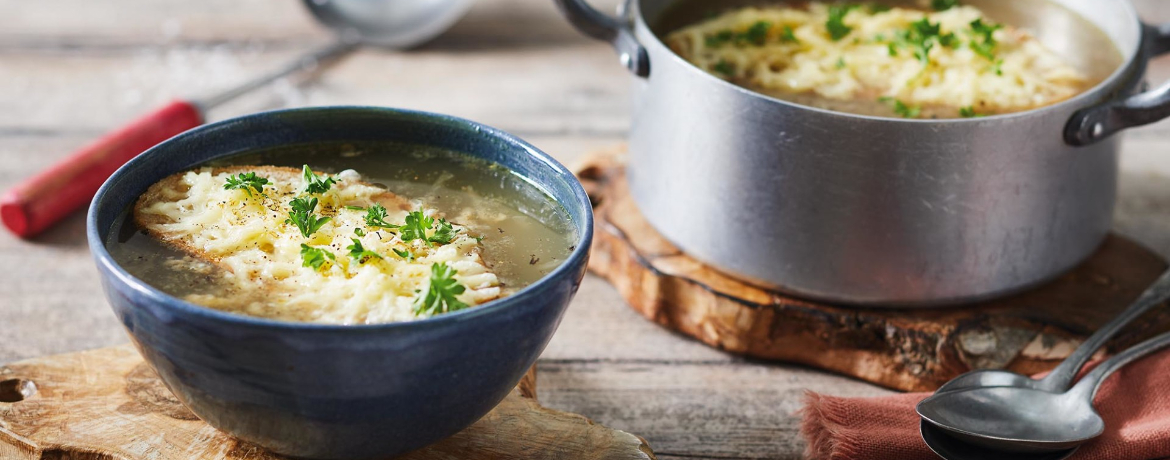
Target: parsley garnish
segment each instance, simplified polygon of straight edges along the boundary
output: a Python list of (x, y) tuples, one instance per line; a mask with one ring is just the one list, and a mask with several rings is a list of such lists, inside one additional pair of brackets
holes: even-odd
[(359, 206), (350, 205), (346, 205), (344, 209), (359, 211), (364, 211), (367, 209), (366, 208)]
[(384, 221), (387, 216), (387, 210), (383, 205), (376, 203), (368, 207), (364, 220), (367, 226), (377, 228), (377, 227), (395, 229), (401, 227)]
[(405, 219), (405, 224), (400, 228), (399, 235), (404, 242), (407, 242), (418, 239), (425, 241), (430, 245), (450, 243), (454, 238), (458, 230), (454, 229), (451, 224), (444, 219), (438, 220), (438, 227), (432, 235), (428, 236), (426, 232), (435, 226), (435, 220), (431, 217), (427, 216), (421, 211), (411, 211)]
[(312, 268), (316, 271), (320, 271), (322, 267), (324, 267), (327, 262), (336, 260), (335, 256), (327, 250), (310, 246), (302, 243), (300, 253), (303, 261), (302, 266)]
[(972, 31), (976, 36), (976, 39), (972, 39), (969, 44), (972, 51), (989, 60), (995, 61), (995, 52), (997, 45), (994, 35), (995, 31), (1003, 27), (1001, 24), (985, 24), (981, 18), (973, 21), (970, 24)]
[(346, 248), (349, 252), (349, 256), (360, 263), (363, 263), (370, 258), (384, 259), (381, 255), (373, 251), (365, 249), (359, 239), (355, 238), (351, 238), (352, 244)]
[(869, 13), (874, 14), (885, 12), (893, 8), (887, 5), (875, 3), (870, 3), (868, 6)]
[(404, 250), (392, 249), (395, 254), (409, 262), (414, 260), (414, 254), (408, 250)]
[(831, 37), (834, 41), (838, 41), (848, 35), (854, 29), (844, 24), (843, 20), (848, 13), (858, 5), (845, 5), (841, 6), (835, 5), (829, 7), (829, 16), (826, 22), (826, 28)]
[(303, 176), (305, 184), (304, 192), (310, 194), (322, 194), (326, 192), (330, 189), (331, 185), (337, 183), (336, 179), (331, 177), (322, 179), (322, 176), (319, 176), (313, 173), (309, 166), (307, 164), (303, 166)]
[(1003, 59), (997, 59), (988, 69), (993, 72), (998, 76), (1003, 76), (1002, 66), (1004, 62)]
[(975, 118), (982, 117), (985, 115), (979, 114), (975, 111), (974, 106), (966, 106), (968, 107), (963, 107), (959, 109), (960, 116), (964, 118)]
[(255, 172), (248, 173), (240, 173), (235, 176), (229, 176), (226, 181), (223, 187), (226, 190), (239, 189), (245, 191), (250, 198), (253, 190), (262, 195), (263, 195), (263, 186), (271, 183), (267, 178), (257, 176)]
[(296, 226), (304, 237), (308, 237), (320, 229), (323, 225), (331, 220), (330, 216), (318, 218), (313, 213), (318, 203), (318, 198), (310, 198), (298, 197), (293, 199), (290, 205), (292, 209), (289, 213), (289, 218), (285, 220), (285, 224), (292, 224)]
[(881, 97), (878, 101), (885, 102), (892, 102), (893, 109), (896, 114), (905, 118), (916, 118), (920, 115), (921, 111), (920, 107), (908, 105), (902, 101), (891, 97)]
[(734, 72), (734, 68), (731, 63), (722, 59), (713, 66), (713, 70), (718, 73), (727, 76), (733, 76)]
[(912, 50), (914, 55), (924, 66), (929, 64), (929, 53), (936, 43), (948, 47), (953, 47), (957, 45), (957, 39), (953, 33), (941, 34), (941, 26), (937, 23), (930, 23), (929, 18), (924, 18), (911, 24), (910, 29), (898, 32), (898, 43), (890, 43), (888, 48), (890, 56), (897, 56), (897, 45), (906, 46)]
[(750, 43), (758, 46), (763, 45), (766, 41), (769, 29), (771, 28), (771, 23), (767, 21), (758, 21), (743, 33), (739, 34), (736, 38), (737, 43)]
[(437, 228), (434, 234), (427, 239), (428, 243), (446, 244), (450, 243), (455, 237), (457, 232), (450, 223), (443, 219), (439, 219)]
[(361, 228), (359, 227), (354, 229), (354, 232), (356, 236), (362, 237), (366, 235), (366, 232)]
[(426, 291), (418, 294), (413, 305), (414, 314), (432, 316), (436, 314), (446, 313), (468, 308), (467, 304), (460, 301), (456, 297), (465, 291), (465, 287), (453, 278), (458, 272), (443, 262), (431, 265), (431, 276)]
[(799, 38), (795, 37), (793, 29), (789, 25), (785, 25), (782, 30), (780, 36), (781, 42), (796, 43), (800, 43)]
[(407, 242), (417, 239), (427, 240), (426, 230), (432, 227), (434, 222), (433, 218), (424, 215), (422, 211), (413, 211), (408, 214), (405, 219), (405, 223), (401, 228), (399, 234), (402, 240)]
[(932, 8), (936, 11), (942, 11), (950, 9), (959, 6), (959, 0), (932, 0), (931, 4)]
[(760, 46), (766, 43), (769, 31), (771, 27), (771, 23), (767, 21), (758, 21), (742, 32), (736, 33), (729, 30), (720, 31), (715, 34), (705, 38), (705, 44), (709, 47), (716, 47), (733, 42), (738, 45), (749, 44)]
[(735, 34), (729, 30), (718, 31), (715, 35), (705, 37), (705, 44), (709, 47), (716, 47), (730, 42), (735, 39)]
[(837, 69), (842, 69), (846, 67), (846, 63), (843, 57), (838, 57), (840, 58), (836, 61), (835, 65)]

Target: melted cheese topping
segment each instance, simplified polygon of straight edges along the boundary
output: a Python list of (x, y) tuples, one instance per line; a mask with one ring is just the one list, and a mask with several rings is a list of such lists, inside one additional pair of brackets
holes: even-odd
[[(981, 113), (1021, 111), (1066, 100), (1084, 89), (1087, 78), (1025, 31), (1006, 25), (992, 35), (998, 43), (993, 53), (999, 65), (967, 46), (973, 40), (979, 40), (970, 24), (984, 15), (976, 7), (960, 6), (936, 13), (898, 7), (882, 12), (870, 12), (864, 7), (850, 9), (842, 21), (853, 30), (836, 42), (828, 33), (829, 5), (812, 1), (806, 10), (788, 7), (741, 8), (671, 33), (665, 41), (682, 57), (710, 73), (762, 90), (791, 94), (810, 93), (832, 100), (876, 100), (880, 97), (894, 98), (915, 106), (976, 107)], [(899, 33), (924, 18), (941, 26), (941, 34), (954, 33), (959, 46), (949, 47), (936, 44), (929, 52), (929, 64), (924, 65), (909, 47), (899, 47), (893, 57), (890, 48)], [(764, 45), (718, 41), (719, 34), (743, 33), (762, 20), (770, 25)], [(787, 26), (796, 40), (785, 39)]]
[[(360, 177), (350, 170), (334, 176), (339, 181), (319, 197), (315, 214), (333, 219), (306, 239), (293, 224), (285, 223), (290, 211), (289, 202), (300, 193), (304, 181), (268, 179), (274, 183), (264, 187), (264, 196), (222, 188), (230, 174), (213, 174), (209, 168), (185, 173), (180, 180), (184, 190), (166, 190), (164, 199), (139, 210), (143, 213), (165, 216), (170, 223), (150, 225), (149, 229), (224, 267), (232, 291), (223, 295), (191, 294), (187, 300), (210, 307), (257, 316), (290, 320), (346, 324), (405, 321), (417, 318), (411, 307), (417, 292), (427, 289), (432, 264), (444, 262), (459, 272), (455, 277), (467, 290), (457, 298), (471, 306), (500, 297), (500, 282), (480, 257), (480, 243), (460, 225), (454, 225), (458, 235), (448, 244), (431, 246), (420, 240), (405, 242), (393, 231), (369, 229), (364, 222), (365, 211), (344, 208), (382, 203), (388, 210), (387, 223), (402, 224), (409, 210), (426, 208), (420, 203), (411, 203), (382, 189), (359, 182)], [(302, 264), (301, 243), (327, 250), (336, 258), (319, 271)], [(351, 238), (358, 238), (364, 247), (383, 256), (360, 263), (348, 256)], [(411, 251), (415, 257), (410, 262), (395, 254), (394, 249)], [(359, 227), (368, 233), (360, 238), (354, 233)]]

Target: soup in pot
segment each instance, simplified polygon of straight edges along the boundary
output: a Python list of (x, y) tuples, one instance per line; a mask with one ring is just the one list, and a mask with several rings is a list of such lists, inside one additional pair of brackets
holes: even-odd
[[(911, 118), (971, 118), (1030, 110), (1064, 101), (1100, 83), (1122, 64), (1121, 54), (1103, 32), (1071, 11), (1044, 0), (997, 1), (923, 0), (885, 3), (763, 2), (682, 2), (665, 13), (656, 26), (667, 45), (684, 59), (717, 77), (770, 96), (813, 107), (866, 115)], [(1046, 21), (1076, 24), (1083, 45), (1072, 50), (1084, 56), (1070, 56), (1069, 48), (1010, 20), (1029, 16), (1044, 17)]]

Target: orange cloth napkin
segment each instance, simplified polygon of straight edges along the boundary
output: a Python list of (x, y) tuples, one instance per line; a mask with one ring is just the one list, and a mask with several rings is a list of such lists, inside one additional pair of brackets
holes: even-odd
[[(806, 458), (819, 460), (935, 460), (939, 458), (929, 450), (919, 434), (919, 419), (913, 407), (930, 393), (912, 393), (870, 398), (841, 398), (809, 392), (802, 413), (803, 417), (802, 432), (808, 443)], [(1095, 407), (1106, 424), (1105, 433), (1083, 446), (1070, 460), (1150, 460), (1170, 457), (1170, 352), (1161, 352), (1139, 360), (1117, 371), (1104, 382), (1095, 398)]]

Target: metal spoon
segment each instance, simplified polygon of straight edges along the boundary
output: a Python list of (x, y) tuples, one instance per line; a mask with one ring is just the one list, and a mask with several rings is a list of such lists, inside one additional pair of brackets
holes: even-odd
[(1125, 310), (1090, 336), (1062, 362), (1043, 378), (1038, 380), (1006, 370), (986, 369), (967, 372), (946, 383), (936, 390), (936, 394), (951, 391), (988, 387), (1011, 387), (1035, 389), (1051, 392), (1061, 392), (1067, 389), (1079, 371), (1094, 353), (1125, 326), (1152, 308), (1159, 305), (1170, 296), (1170, 271), (1166, 271), (1156, 280)]
[[(1100, 364), (1065, 393), (1057, 393), (1031, 388), (1007, 387), (979, 388), (953, 391), (937, 394), (919, 403), (916, 409), (923, 420), (943, 430), (956, 440), (975, 447), (1002, 452), (1048, 455), (1073, 449), (1104, 432), (1104, 422), (1093, 408), (1092, 401), (1101, 383), (1116, 370), (1136, 359), (1170, 345), (1170, 331), (1134, 346)], [(976, 458), (965, 453), (951, 458)]]
[(117, 168), (141, 152), (179, 133), (202, 124), (205, 112), (230, 100), (293, 73), (315, 68), (322, 63), (336, 59), (364, 44), (393, 48), (405, 48), (417, 45), (442, 33), (460, 17), (471, 4), (471, 0), (304, 0), (307, 7), (319, 20), (337, 32), (337, 38), (332, 44), (302, 56), (282, 67), (235, 87), (201, 99), (177, 100), (144, 115), (82, 148), (38, 174), (14, 186), (0, 197), (0, 221), (14, 233), (22, 237), (32, 237), (89, 202), (100, 186)]

